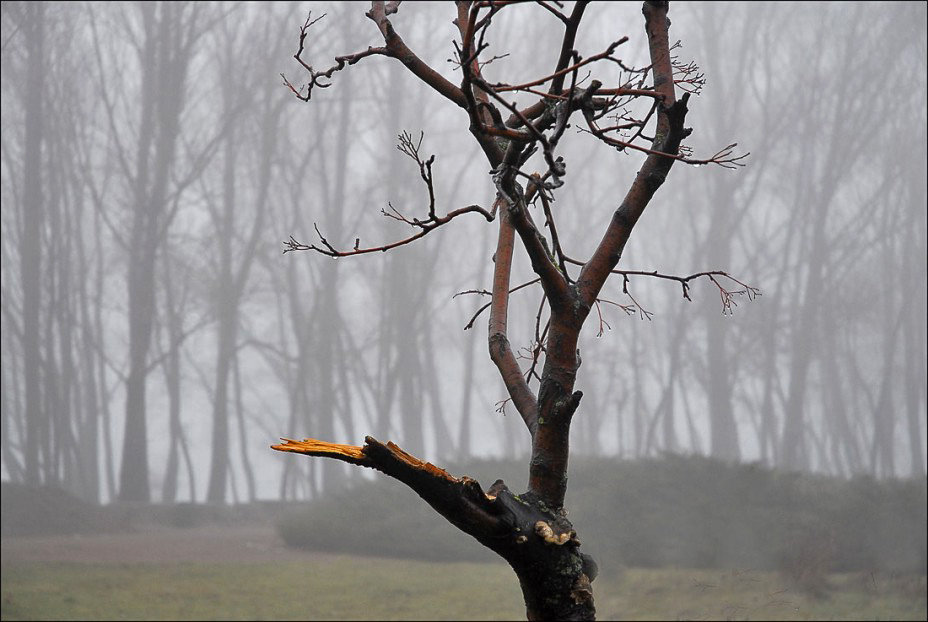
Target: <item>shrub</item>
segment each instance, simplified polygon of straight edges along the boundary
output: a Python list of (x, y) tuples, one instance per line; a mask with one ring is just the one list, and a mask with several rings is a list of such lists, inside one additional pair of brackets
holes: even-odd
[[(871, 478), (845, 479), (815, 475), (778, 472), (755, 465), (732, 465), (699, 456), (668, 455), (637, 461), (574, 457), (567, 503), (586, 552), (595, 556), (603, 569), (625, 565), (644, 567), (743, 568), (780, 570), (812, 594), (825, 590), (824, 577), (827, 572), (879, 570), (926, 573), (926, 479), (877, 482)], [(286, 543), (316, 550), (436, 560), (489, 560), (495, 558), (444, 521), (435, 520), (433, 512), (402, 485), (384, 478), (323, 498), (286, 513), (279, 523), (279, 532)], [(451, 465), (449, 472), (474, 475), (485, 488), (500, 476), (516, 490), (525, 479), (523, 463), (514, 460)]]

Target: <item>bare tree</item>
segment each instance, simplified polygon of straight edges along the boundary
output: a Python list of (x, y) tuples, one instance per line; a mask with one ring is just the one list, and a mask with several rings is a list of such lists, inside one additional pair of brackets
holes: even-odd
[(27, 84), (24, 95), (25, 123), (22, 205), (22, 233), (20, 239), (20, 265), (23, 297), (22, 310), (22, 347), (24, 376), (25, 440), (24, 463), (26, 484), (36, 485), (40, 483), (39, 445), (42, 425), (47, 416), (42, 408), (40, 392), (40, 368), (41, 360), (39, 334), (41, 295), (40, 273), (42, 260), (41, 234), (43, 215), (42, 176), (43, 111), (44, 37), (45, 6), (39, 2), (25, 5), (23, 24), (28, 59)]
[[(154, 326), (156, 302), (156, 260), (180, 206), (182, 193), (202, 171), (215, 149), (215, 139), (199, 137), (193, 140), (181, 138), (182, 120), (187, 106), (187, 80), (197, 43), (209, 24), (210, 6), (180, 3), (152, 3), (138, 5), (135, 12), (126, 10), (114, 17), (122, 31), (128, 32), (129, 44), (135, 51), (139, 77), (138, 100), (133, 100), (131, 89), (114, 88), (104, 77), (111, 71), (123, 69), (117, 65), (125, 55), (103, 49), (108, 39), (101, 37), (93, 6), (90, 11), (95, 56), (100, 78), (100, 89), (117, 164), (126, 192), (127, 227), (119, 227), (120, 218), (110, 212), (105, 221), (127, 256), (128, 371), (125, 383), (125, 409), (126, 417), (118, 495), (121, 500), (147, 502), (150, 498), (146, 404), (147, 379), (150, 371), (149, 354)], [(141, 101), (137, 123), (132, 122), (128, 109), (137, 101)]]
[[(405, 42), (390, 20), (400, 3), (373, 2), (367, 14), (381, 33), (385, 45), (338, 57), (332, 67), (319, 71), (304, 59), (310, 29), (320, 18), (308, 17), (302, 27), (296, 59), (309, 74), (309, 82), (299, 89), (284, 77), (285, 83), (300, 100), (309, 101), (318, 88), (329, 87), (335, 73), (372, 55), (395, 58), (432, 90), (466, 112), (470, 131), (488, 160), (497, 197), (491, 209), (472, 204), (438, 216), (433, 179), (434, 156), (425, 155), (421, 140), (404, 133), (398, 148), (416, 163), (430, 199), (426, 218), (414, 218), (395, 211), (384, 212), (415, 230), (411, 236), (383, 245), (339, 248), (318, 229), (319, 241), (307, 245), (291, 237), (284, 251), (310, 250), (334, 258), (384, 252), (412, 242), (463, 215), (474, 213), (499, 223), (489, 315), (489, 352), (532, 439), (528, 491), (517, 496), (499, 479), (485, 493), (474, 479), (454, 476), (401, 450), (398, 446), (367, 437), (364, 446), (339, 445), (316, 439), (288, 440), (274, 449), (331, 458), (381, 471), (405, 483), (449, 521), (503, 557), (519, 575), (529, 619), (592, 619), (595, 615), (591, 583), (597, 572), (591, 556), (579, 552), (580, 542), (565, 509), (570, 424), (583, 395), (573, 389), (581, 360), (577, 346), (583, 323), (600, 302), (599, 293), (617, 265), (634, 226), (676, 161), (734, 167), (741, 163), (730, 145), (708, 158), (696, 159), (680, 143), (692, 131), (684, 126), (690, 93), (701, 86), (697, 68), (675, 64), (671, 57), (666, 2), (644, 2), (643, 10), (651, 64), (640, 70), (625, 64), (615, 53), (628, 37), (617, 38), (602, 51), (585, 58), (577, 51), (576, 36), (588, 2), (577, 2), (569, 13), (542, 1), (536, 8), (545, 18), (558, 20), (564, 28), (553, 70), (548, 75), (515, 83), (491, 83), (483, 73), (492, 59), (485, 55), (494, 18), (513, 4), (504, 2), (458, 2), (454, 23), (461, 38), (455, 42), (455, 63), (461, 82), (455, 85), (421, 59)], [(572, 120), (579, 118), (582, 130), (612, 148), (645, 153), (644, 161), (588, 261), (572, 259), (561, 245), (554, 217), (555, 191), (563, 185), (567, 167), (557, 148)], [(516, 235), (523, 245), (544, 296), (544, 305), (538, 316), (539, 334), (527, 371), (522, 369), (511, 346), (508, 331), (510, 293), (523, 286), (510, 283)], [(599, 79), (583, 80), (580, 73), (597, 68), (603, 62), (622, 76), (618, 84), (605, 86)], [(728, 290), (722, 273), (700, 273), (717, 283), (727, 306), (736, 292), (757, 293), (740, 283)], [(699, 276), (652, 275), (676, 281), (688, 298), (689, 282)], [(513, 103), (512, 95), (536, 97), (534, 104)], [(535, 153), (541, 174), (524, 170)], [(535, 223), (531, 205), (535, 205), (547, 231)], [(677, 99), (677, 84), (686, 92)]]
[[(815, 369), (821, 364), (831, 398), (828, 424), (836, 430), (847, 430), (842, 393), (875, 392), (872, 398), (859, 394), (846, 405), (855, 411), (867, 405), (866, 421), (858, 422), (858, 430), (873, 429), (873, 438), (843, 442), (853, 462), (856, 445), (870, 445), (873, 457), (884, 461), (880, 468), (888, 475), (892, 471), (888, 446), (895, 414), (887, 407), (892, 396), (893, 333), (883, 332), (883, 362), (875, 370), (858, 368), (857, 356), (839, 356), (839, 367), (848, 362), (850, 381), (842, 389), (835, 361), (823, 358), (840, 354), (831, 336), (823, 337), (837, 318), (866, 322), (844, 295), (844, 277), (853, 268), (862, 276), (882, 260), (878, 252), (887, 244), (895, 244), (896, 234), (880, 219), (867, 220), (867, 228), (858, 225), (877, 198), (889, 194), (897, 174), (874, 175), (883, 169), (869, 157), (884, 139), (898, 142), (898, 136), (885, 136), (890, 124), (882, 123), (872, 132), (846, 131), (870, 119), (894, 119), (902, 112), (905, 100), (875, 97), (875, 87), (865, 76), (881, 70), (892, 56), (904, 57), (914, 38), (900, 27), (903, 13), (873, 11), (866, 5), (853, 5), (849, 11), (818, 11), (790, 34), (802, 40), (821, 42), (820, 46), (790, 45), (789, 56), (801, 61), (802, 80), (820, 84), (829, 97), (825, 100), (802, 91), (792, 96), (784, 116), (798, 120), (786, 128), (788, 144), (813, 136), (822, 136), (821, 150), (798, 152), (783, 173), (793, 180), (787, 214), (790, 227), (782, 244), (780, 273), (797, 272), (792, 288), (782, 292), (794, 316), (784, 322), (788, 366), (782, 405), (783, 421), (777, 449), (777, 465), (787, 469), (828, 468), (828, 454), (823, 452), (825, 429), (811, 417)], [(912, 78), (909, 67), (890, 63), (884, 84), (901, 84)], [(880, 298), (887, 304), (878, 315), (883, 328), (895, 323), (892, 294)], [(849, 201), (844, 198), (853, 191), (871, 199)], [(827, 22), (836, 24), (823, 39), (820, 26)], [(883, 264), (880, 283), (893, 276)], [(869, 368), (874, 360), (869, 351), (862, 364)], [(887, 56), (864, 52), (869, 47), (882, 50)], [(852, 73), (840, 70), (850, 64), (857, 69)], [(854, 331), (859, 339), (870, 331)], [(892, 211), (879, 212), (892, 217)]]
[[(218, 82), (230, 85), (221, 89), (226, 130), (222, 150), (222, 167), (217, 191), (205, 190), (203, 196), (211, 217), (218, 252), (212, 267), (215, 283), (216, 355), (210, 471), (207, 501), (215, 503), (225, 502), (229, 470), (230, 420), (230, 379), (239, 351), (240, 311), (269, 206), (269, 192), (283, 100), (278, 92), (261, 86), (277, 50), (272, 33), (281, 16), (268, 15), (257, 38), (251, 28), (247, 37), (234, 19), (224, 19), (217, 28), (216, 49), (232, 51), (220, 54)], [(248, 470), (248, 453), (242, 455), (242, 465), (246, 472), (250, 501), (255, 497), (253, 478)], [(241, 147), (254, 145), (247, 153)], [(242, 209), (244, 205), (252, 205), (247, 211)], [(257, 129), (247, 133), (248, 127)], [(240, 5), (236, 10), (245, 11)]]
[[(74, 8), (12, 3), (4, 6), (4, 16), (16, 26), (9, 41), (22, 42), (4, 53), (5, 75), (26, 87), (19, 89), (20, 97), (4, 97), (14, 110), (4, 121), (4, 127), (21, 127), (21, 131), (4, 132), (4, 164), (12, 192), (3, 202), (15, 206), (13, 221), (4, 223), (4, 230), (13, 232), (4, 242), (16, 240), (18, 253), (3, 256), (5, 270), (19, 269), (18, 288), (9, 289), (4, 275), (4, 329), (15, 335), (22, 361), (11, 370), (15, 376), (22, 369), (22, 378), (10, 378), (14, 398), (4, 397), (4, 416), (22, 415), (22, 429), (13, 434), (21, 442), (22, 466), (13, 455), (10, 436), (4, 437), (4, 453), (14, 476), (31, 485), (60, 485), (93, 502), (99, 501), (96, 440), (98, 419), (94, 391), (85, 386), (87, 367), (96, 357), (89, 345), (86, 286), (81, 267), (86, 260), (89, 229), (77, 160), (80, 128), (87, 115), (85, 91), (75, 83), (74, 40), (70, 26), (77, 13)], [(22, 408), (9, 409), (10, 402), (22, 402)], [(67, 105), (60, 95), (68, 93)], [(12, 432), (7, 421), (4, 430)]]

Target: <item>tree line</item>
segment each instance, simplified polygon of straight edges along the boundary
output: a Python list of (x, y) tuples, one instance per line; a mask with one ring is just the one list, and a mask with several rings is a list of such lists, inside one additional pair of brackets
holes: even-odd
[[(421, 214), (428, 204), (415, 163), (392, 150), (402, 132), (435, 154), (435, 200), (443, 208), (493, 200), (469, 181), (484, 173), (477, 148), (451, 137), (452, 116), (397, 66), (359, 63), (303, 107), (281, 81), (280, 72), (299, 80), (294, 59), (307, 6), (189, 3), (89, 4), (4, 2), (2, 9), (2, 386), (2, 478), (63, 487), (89, 501), (224, 501), (312, 498), (361, 476), (332, 461), (288, 460), (266, 449), (281, 433), (352, 442), (367, 431), (425, 457), (529, 453), (503, 383), (483, 363), (485, 314), (463, 331), (486, 300), (478, 293), (490, 287), (494, 240), (479, 223), (462, 221), (394, 252), (344, 263), (281, 253), (284, 239), (316, 239), (314, 226), (337, 248), (375, 245), (407, 235), (408, 223), (376, 214)], [(574, 424), (574, 452), (642, 457), (662, 452), (690, 452), (793, 469), (889, 477), (925, 474), (926, 409), (926, 200), (925, 33), (925, 6), (744, 4), (675, 6), (673, 32), (685, 42), (671, 51), (680, 70), (693, 60), (690, 89), (705, 81), (685, 144), (699, 153), (736, 141), (752, 154), (738, 171), (679, 165), (622, 256), (626, 268), (679, 275), (722, 269), (763, 294), (748, 306), (743, 287), (704, 279), (687, 284), (632, 274), (611, 283), (590, 319), (601, 324), (579, 342), (585, 377), (584, 414)], [(590, 149), (564, 144), (568, 178), (563, 201), (591, 205), (591, 214), (565, 214), (558, 231), (564, 247), (593, 252), (589, 223), (605, 223), (638, 163), (623, 153), (607, 172)], [(484, 71), (516, 64), (548, 70), (552, 30), (501, 13), (496, 26), (510, 44)], [(358, 6), (315, 7), (314, 53), (337, 55), (371, 45)], [(439, 6), (409, 6), (397, 18), (434, 67), (443, 63), (454, 29)], [(527, 373), (541, 332), (535, 325), (541, 290), (515, 291), (509, 331), (516, 358)], [(604, 18), (591, 21), (609, 41), (628, 8), (592, 5)], [(513, 265), (513, 286), (533, 279), (530, 265)]]

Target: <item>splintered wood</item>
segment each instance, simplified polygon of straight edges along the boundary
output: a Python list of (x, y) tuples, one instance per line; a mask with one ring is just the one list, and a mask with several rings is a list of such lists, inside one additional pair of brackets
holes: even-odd
[(357, 446), (339, 444), (313, 439), (305, 439), (301, 441), (283, 438), (284, 444), (271, 445), (271, 448), (280, 451), (299, 453), (314, 456), (336, 458), (351, 462), (361, 463), (365, 461), (365, 456), (361, 447)]
[[(389, 442), (385, 445), (371, 437), (365, 437), (366, 445), (363, 447), (333, 443), (316, 439), (305, 439), (301, 441), (283, 438), (284, 443), (270, 446), (275, 450), (302, 454), (311, 456), (332, 458), (363, 466), (386, 470), (389, 463), (402, 464), (411, 469), (422, 471), (433, 477), (456, 483), (460, 481), (442, 469), (430, 463), (421, 460), (403, 450), (393, 442)], [(371, 452), (372, 448), (380, 451)]]
[[(423, 470), (433, 476), (445, 479), (454, 482), (460, 481), (459, 479), (452, 476), (445, 470), (432, 464), (433, 463), (423, 461), (410, 454), (391, 441), (387, 443), (386, 447), (393, 456), (413, 468)], [(373, 439), (368, 438), (367, 442), (370, 444)]]

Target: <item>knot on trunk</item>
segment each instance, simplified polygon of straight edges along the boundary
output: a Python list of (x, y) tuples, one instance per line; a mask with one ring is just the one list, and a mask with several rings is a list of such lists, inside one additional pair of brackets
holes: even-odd
[(544, 540), (545, 543), (560, 546), (576, 538), (576, 532), (572, 530), (568, 533), (563, 533), (556, 534), (549, 523), (540, 520), (535, 523), (534, 528), (535, 533)]

